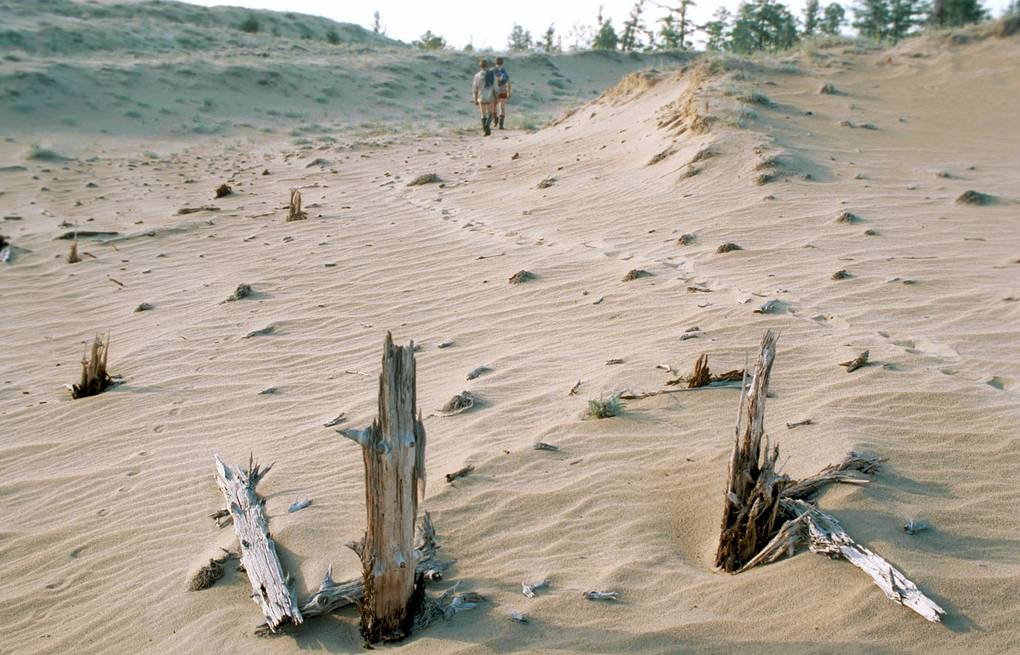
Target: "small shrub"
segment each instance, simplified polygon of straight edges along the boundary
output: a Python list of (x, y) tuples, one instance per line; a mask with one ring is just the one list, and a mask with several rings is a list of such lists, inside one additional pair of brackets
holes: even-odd
[(327, 31), (325, 36), (327, 41), (333, 45), (338, 45), (340, 42), (340, 36), (335, 27), (330, 27)]
[(260, 32), (260, 25), (254, 14), (249, 13), (246, 19), (239, 25), (239, 29), (244, 32), (253, 34)]
[(617, 416), (622, 412), (623, 406), (618, 394), (613, 394), (607, 398), (593, 399), (589, 399), (585, 416), (586, 418), (603, 419)]

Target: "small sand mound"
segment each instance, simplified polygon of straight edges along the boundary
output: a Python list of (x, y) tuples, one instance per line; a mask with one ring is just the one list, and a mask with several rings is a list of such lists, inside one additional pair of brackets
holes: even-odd
[(441, 178), (436, 173), (425, 173), (427, 174), (422, 174), (416, 177), (407, 184), (407, 186), (418, 186), (442, 182)]
[(995, 197), (991, 195), (971, 190), (967, 190), (955, 199), (956, 204), (974, 205), (981, 206), (992, 204), (995, 202)]

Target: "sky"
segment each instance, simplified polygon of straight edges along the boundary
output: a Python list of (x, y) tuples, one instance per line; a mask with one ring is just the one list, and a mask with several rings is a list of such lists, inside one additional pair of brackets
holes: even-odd
[[(552, 22), (563, 39), (564, 49), (571, 44), (570, 31), (576, 25), (595, 25), (600, 0), (484, 0), (479, 1), (401, 0), (187, 0), (195, 4), (209, 6), (226, 4), (251, 8), (291, 11), (329, 17), (337, 21), (354, 23), (371, 28), (374, 11), (379, 11), (384, 29), (389, 36), (407, 42), (414, 40), (427, 30), (445, 36), (449, 45), (460, 48), (471, 42), (477, 48), (505, 49), (508, 36), (514, 24), (518, 23), (531, 32), (533, 38), (538, 38)], [(692, 11), (692, 18), (697, 23), (707, 22), (717, 7), (724, 6), (733, 11), (740, 0), (699, 0)], [(633, 5), (633, 0), (601, 0), (604, 15), (617, 27), (627, 18)], [(666, 12), (656, 6), (666, 3), (675, 4), (674, 0), (647, 0), (645, 15), (649, 24)], [(984, 5), (998, 17), (1009, 0), (984, 0)], [(789, 0), (785, 3), (799, 16), (805, 0)], [(823, 6), (829, 1), (821, 0)]]

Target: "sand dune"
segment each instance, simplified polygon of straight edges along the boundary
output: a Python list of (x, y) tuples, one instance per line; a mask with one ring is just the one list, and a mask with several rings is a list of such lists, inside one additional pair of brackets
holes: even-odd
[[(1012, 652), (1018, 639), (1013, 599), (1020, 593), (1020, 546), (1015, 512), (1020, 380), (1020, 205), (1018, 38), (985, 38), (973, 29), (966, 44), (919, 39), (887, 52), (844, 44), (782, 59), (725, 60), (636, 75), (541, 131), (509, 130), (487, 140), (472, 133), (380, 134), (377, 144), (327, 126), (337, 143), (296, 144), (282, 131), (214, 140), (167, 130), (152, 140), (118, 117), (109, 137), (80, 127), (60, 132), (57, 156), (29, 148), (52, 115), (41, 110), (0, 144), (1, 231), (20, 250), (0, 272), (1, 341), (0, 444), (0, 647), (5, 652), (359, 652), (361, 644), (353, 611), (310, 621), (292, 636), (254, 637), (259, 617), (244, 576), (233, 571), (207, 591), (187, 592), (188, 576), (235, 537), (207, 518), (223, 502), (213, 481), (213, 453), (237, 464), (252, 454), (275, 467), (260, 487), (285, 566), (303, 597), (332, 562), (337, 578), (357, 575), (359, 563), (343, 545), (364, 531), (362, 455), (324, 423), (344, 411), (350, 427), (373, 419), (382, 336), (419, 343), (418, 396), (428, 434), (426, 508), (433, 514), (444, 556), (457, 560), (448, 577), (487, 596), (484, 606), (433, 627), (399, 647), (408, 653), (757, 653)], [(711, 388), (627, 402), (615, 419), (582, 420), (587, 399), (651, 390), (690, 368), (703, 351), (719, 371), (741, 367), (767, 327), (782, 330), (766, 421), (792, 477), (809, 473), (857, 448), (888, 460), (869, 487), (832, 487), (819, 500), (855, 537), (884, 555), (949, 612), (944, 626), (930, 624), (888, 600), (853, 566), (805, 553), (733, 577), (712, 570), (738, 389)], [(110, 367), (125, 382), (97, 397), (72, 401), (61, 385), (75, 380), (83, 342), (108, 329), (112, 336)], [(72, 228), (116, 233), (80, 241), (81, 263), (65, 263), (69, 242), (55, 238)], [(430, 415), (462, 389), (477, 395), (477, 407), (453, 417)], [(250, 95), (241, 83), (212, 97), (225, 118)], [(285, 223), (290, 188), (300, 188), (308, 220)], [(384, 61), (423, 56), (403, 51), (364, 59), (368, 77)], [(580, 596), (585, 589), (618, 590), (620, 601), (596, 603)], [(837, 364), (865, 350), (873, 363), (851, 374)], [(954, 202), (967, 189), (998, 199), (984, 207)], [(910, 536), (901, 527), (908, 518), (930, 521), (932, 529)], [(141, 78), (158, 86), (160, 64), (138, 64)], [(544, 578), (551, 584), (528, 600), (520, 583)], [(200, 98), (185, 86), (149, 102), (154, 114), (177, 92)], [(442, 476), (470, 463), (474, 472), (450, 485)], [(241, 282), (252, 286), (253, 296), (223, 303)], [(558, 445), (557, 453), (532, 450), (536, 440)], [(407, 186), (428, 172), (443, 183)], [(507, 279), (522, 269), (535, 276), (519, 285)], [(752, 311), (771, 298), (779, 301), (771, 314)], [(215, 200), (214, 189), (226, 181), (234, 193)], [(287, 507), (305, 497), (313, 504), (294, 514)], [(526, 626), (509, 621), (511, 610), (527, 613)], [(3, 65), (11, 80), (28, 61)], [(600, 72), (620, 78), (630, 62)], [(468, 382), (467, 373), (482, 364), (491, 369)], [(635, 268), (651, 274), (623, 282)]]

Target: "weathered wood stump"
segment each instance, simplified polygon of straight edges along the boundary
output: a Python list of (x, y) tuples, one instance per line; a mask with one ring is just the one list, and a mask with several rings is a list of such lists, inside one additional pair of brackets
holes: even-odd
[(800, 545), (807, 543), (812, 552), (845, 559), (867, 573), (888, 598), (913, 610), (931, 622), (940, 622), (946, 611), (921, 592), (914, 583), (882, 557), (852, 539), (834, 517), (822, 511), (810, 501), (819, 490), (830, 483), (867, 484), (869, 480), (852, 475), (850, 471), (873, 473), (877, 468), (881, 459), (852, 452), (840, 464), (828, 466), (818, 473), (796, 482), (776, 471), (779, 450), (777, 445), (770, 449), (768, 439), (764, 435), (764, 410), (771, 367), (774, 360), (777, 334), (770, 329), (764, 334), (750, 384), (743, 384), (734, 445), (730, 459), (720, 540), (716, 556), (716, 565), (727, 572), (736, 573), (792, 555)]
[(97, 395), (113, 385), (114, 381), (107, 371), (108, 352), (110, 340), (108, 333), (105, 339), (97, 334), (92, 343), (91, 348), (87, 345), (81, 361), (81, 376), (78, 384), (71, 385), (72, 398), (77, 399)]
[(780, 492), (790, 479), (775, 472), (775, 467), (778, 456), (778, 446), (770, 450), (768, 440), (764, 435), (764, 415), (767, 390), (778, 334), (769, 329), (764, 335), (753, 371), (749, 389), (742, 388), (735, 440), (729, 464), (720, 541), (716, 555), (716, 565), (729, 573), (737, 572), (769, 542), (778, 530)]
[(405, 347), (393, 345), (392, 334), (385, 337), (379, 386), (378, 418), (365, 431), (347, 430), (342, 433), (361, 445), (364, 459), (367, 514), (367, 530), (361, 542), (352, 546), (362, 561), (364, 590), (360, 606), (362, 634), (367, 643), (399, 641), (410, 634), (424, 593), (424, 581), (416, 572), (423, 553), (415, 551), (413, 543), (418, 504), (423, 499), (425, 486), (424, 460), (426, 435), (416, 404), (415, 358), (412, 343)]
[(224, 464), (218, 456), (214, 456), (217, 473), (217, 484), (223, 493), (241, 548), (240, 562), (251, 583), (253, 591), (252, 598), (260, 607), (266, 619), (266, 624), (272, 632), (287, 624), (300, 625), (303, 619), (294, 594), (290, 586), (290, 579), (284, 572), (276, 551), (275, 543), (269, 534), (268, 523), (264, 509), (264, 499), (256, 494), (256, 485), (268, 473), (272, 466), (262, 469), (251, 459), (248, 470)]

